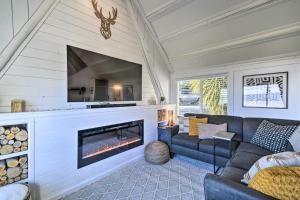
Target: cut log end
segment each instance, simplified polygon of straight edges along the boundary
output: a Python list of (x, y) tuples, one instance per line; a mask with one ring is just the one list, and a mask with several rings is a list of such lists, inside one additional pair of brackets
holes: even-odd
[(16, 149), (17, 148), (21, 147), (22, 143), (21, 141), (15, 141), (13, 145)]
[(0, 127), (0, 135), (3, 134), (4, 134), (5, 130), (5, 128), (1, 126)]
[(15, 134), (11, 133), (10, 133), (6, 135), (6, 139), (9, 140), (11, 140), (15, 138)]
[(21, 177), (19, 176), (18, 175), (15, 179), (14, 177), (14, 181), (17, 182), (21, 180)]
[(20, 167), (16, 167), (12, 168), (8, 168), (7, 171), (7, 177), (10, 178), (15, 178), (19, 176), (20, 176), (22, 171)]
[(25, 164), (26, 163), (27, 163), (28, 158), (26, 157), (20, 157), (18, 163), (19, 161), (19, 163), (21, 166)]
[(18, 166), (19, 164), (19, 160), (16, 158), (8, 158), (10, 159), (6, 159), (6, 163), (8, 167), (13, 168)]
[(5, 176), (7, 173), (6, 169), (1, 169), (0, 172), (0, 176)]
[(28, 147), (24, 146), (25, 147), (21, 147), (21, 151), (27, 151), (28, 149)]
[(19, 131), (20, 133), (20, 128), (18, 127), (11, 127), (10, 132), (14, 134), (18, 133)]
[(4, 133), (6, 135), (10, 134), (11, 133), (9, 129), (6, 129)]
[(26, 130), (21, 130), (21, 131), (15, 134), (15, 136), (16, 140), (23, 141), (27, 141), (28, 137), (28, 134)]
[(28, 174), (24, 173), (25, 174), (21, 174), (21, 178), (24, 179), (28, 178)]
[(6, 155), (12, 153), (14, 149), (12, 145), (5, 145), (1, 147), (0, 151), (1, 155)]
[(21, 148), (14, 148), (13, 152), (16, 153), (20, 152), (21, 150)]

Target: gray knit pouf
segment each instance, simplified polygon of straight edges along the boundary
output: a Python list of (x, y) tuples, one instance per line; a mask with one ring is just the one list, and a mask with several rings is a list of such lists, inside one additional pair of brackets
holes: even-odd
[(150, 143), (146, 146), (144, 154), (145, 156), (145, 160), (152, 164), (163, 164), (169, 161), (170, 157), (169, 150), (168, 146), (164, 143), (159, 141), (155, 141)]

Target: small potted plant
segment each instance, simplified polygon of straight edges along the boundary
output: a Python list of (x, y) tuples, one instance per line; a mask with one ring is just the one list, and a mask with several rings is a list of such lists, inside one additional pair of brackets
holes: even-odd
[(166, 97), (162, 96), (160, 98), (160, 104), (163, 105), (165, 104), (165, 98)]

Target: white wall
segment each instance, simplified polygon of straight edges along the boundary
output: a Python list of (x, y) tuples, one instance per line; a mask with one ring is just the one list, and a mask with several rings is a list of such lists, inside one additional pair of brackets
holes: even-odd
[(19, 31), (22, 27), (30, 18), (34, 13), (38, 7), (44, 0), (1, 0), (0, 3), (0, 25), (1, 29), (0, 34), (0, 53), (9, 43), (12, 39)]
[[(139, 158), (144, 155), (144, 148), (148, 143), (157, 139), (157, 110), (162, 108), (169, 109), (174, 109), (176, 105), (167, 105), (163, 106), (142, 106), (115, 108), (93, 109), (83, 109), (63, 111), (36, 112), (28, 113), (9, 113), (0, 115), (0, 125), (8, 121), (16, 120), (29, 121), (35, 124), (31, 124), (34, 128), (34, 133), (28, 133), (33, 134), (34, 140), (33, 147), (29, 153), (34, 155), (34, 165), (28, 166), (31, 170), (34, 166), (34, 181), (30, 179), (30, 183), (34, 182), (34, 191), (37, 197), (42, 200), (53, 199), (59, 199), (59, 197), (78, 190), (82, 187), (93, 182), (102, 177), (108, 174), (134, 159)], [(144, 119), (144, 145), (138, 147), (119, 154), (79, 169), (77, 169), (78, 131), (79, 130), (137, 120)]]
[[(111, 9), (111, 5), (118, 8), (118, 17), (117, 22), (112, 28), (112, 39), (106, 40), (100, 35), (99, 30), (100, 22), (95, 16), (90, 1), (74, 0), (61, 0), (32, 39), (20, 54), (0, 81), (0, 111), (5, 112), (10, 111), (10, 103), (12, 99), (24, 99), (26, 102), (26, 109), (30, 111), (35, 110), (62, 109), (77, 107), (83, 107), (84, 104), (67, 104), (67, 76), (66, 53), (66, 45), (70, 45), (115, 57), (133, 62), (144, 64), (144, 60), (141, 54), (141, 47), (130, 15), (127, 10), (126, 4), (123, 0), (111, 1), (101, 1), (104, 8), (104, 14), (108, 13), (107, 8)], [(151, 99), (155, 98), (155, 93), (148, 74), (147, 68), (143, 66), (143, 99), (142, 104), (146, 103)], [(31, 0), (31, 2), (37, 5), (37, 0)]]
[[(293, 57), (280, 58), (282, 59), (276, 58), (272, 59), (270, 58), (263, 61), (255, 61), (239, 64), (234, 64), (214, 67), (210, 67), (198, 69), (189, 70), (184, 73), (176, 73), (174, 79), (181, 80), (179, 79), (193, 78), (212, 75), (221, 74), (227, 74), (229, 79), (229, 114), (232, 115), (247, 117), (267, 117), (274, 118), (295, 119), (300, 120), (300, 94), (299, 90), (300, 82), (300, 56), (291, 56)], [(266, 73), (285, 72), (286, 70), (289, 74), (288, 87), (288, 109), (278, 109), (250, 108), (246, 108), (242, 107), (242, 77), (245, 75), (262, 74)], [(174, 82), (172, 87), (176, 89), (175, 84)], [(172, 99), (175, 99), (174, 94)]]
[[(234, 84), (233, 89), (234, 93), (233, 110), (233, 114), (236, 115), (246, 117), (265, 117), (276, 118), (291, 119), (295, 119), (300, 120), (300, 98), (299, 94), (300, 78), (299, 80), (300, 75), (299, 71), (300, 67), (300, 62), (298, 63), (293, 63), (281, 65), (267, 66), (260, 66), (255, 69), (243, 70), (234, 72)], [(288, 71), (288, 109), (274, 109), (252, 108), (246, 108), (242, 107), (242, 79), (244, 75), (259, 74), (270, 73), (283, 72)]]
[(135, 3), (131, 0), (132, 1), (128, 1), (128, 6), (131, 11), (135, 21), (135, 25), (138, 31), (138, 32), (142, 46), (142, 49), (145, 57), (146, 63), (150, 67), (151, 79), (156, 91), (157, 97), (157, 101), (159, 101), (160, 96), (164, 96), (166, 98), (166, 102), (170, 102), (170, 89), (171, 73), (169, 61), (165, 53), (159, 45), (161, 45), (157, 42), (157, 38), (155, 38), (155, 34), (151, 28), (144, 16), (142, 9), (138, 6), (136, 2)]
[[(11, 2), (10, 0), (3, 0), (1, 1), (0, 2), (0, 19), (1, 17), (0, 24), (1, 29), (0, 36), (1, 40), (0, 41), (0, 53), (9, 42), (12, 39), (13, 35), (12, 17)], [(4, 30), (6, 31), (3, 31)]]

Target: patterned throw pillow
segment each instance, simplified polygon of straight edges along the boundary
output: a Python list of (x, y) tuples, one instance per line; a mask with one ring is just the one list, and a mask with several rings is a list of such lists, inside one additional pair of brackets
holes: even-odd
[(254, 144), (261, 147), (269, 150), (273, 152), (277, 153), (285, 151), (288, 145), (288, 140), (296, 129), (298, 127), (296, 126), (283, 126), (274, 124), (268, 121), (264, 120), (259, 126), (255, 134), (251, 140), (250, 143)]
[(244, 178), (241, 181), (244, 183), (248, 184), (257, 173), (262, 170), (266, 168), (278, 166), (287, 166), (285, 167), (294, 166), (299, 166), (300, 168), (300, 152), (281, 152), (283, 153), (274, 154), (265, 156), (256, 161), (246, 174), (244, 174)]
[(298, 126), (298, 128), (296, 130), (289, 139), (289, 141), (292, 146), (294, 150), (300, 152), (300, 126)]
[(272, 167), (263, 170), (258, 173), (251, 181), (248, 186), (253, 189), (273, 197), (277, 199), (286, 200), (300, 200), (300, 167)]
[(227, 131), (227, 123), (221, 124), (201, 124), (203, 123), (199, 124), (198, 125), (199, 139), (207, 139), (212, 138), (215, 134), (219, 132), (223, 132)]
[(198, 136), (199, 132), (198, 131), (198, 124), (201, 123), (208, 123), (208, 118), (196, 118), (190, 117), (189, 120), (189, 136)]

